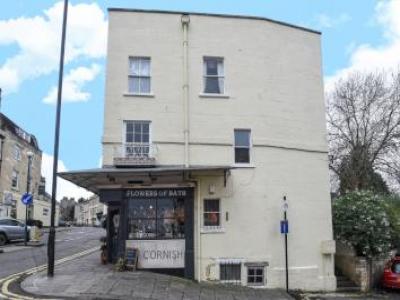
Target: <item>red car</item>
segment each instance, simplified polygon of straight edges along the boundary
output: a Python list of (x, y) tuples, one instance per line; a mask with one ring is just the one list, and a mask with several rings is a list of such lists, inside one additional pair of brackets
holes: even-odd
[(385, 266), (382, 280), (382, 284), (384, 288), (400, 289), (400, 256), (396, 256), (390, 260)]

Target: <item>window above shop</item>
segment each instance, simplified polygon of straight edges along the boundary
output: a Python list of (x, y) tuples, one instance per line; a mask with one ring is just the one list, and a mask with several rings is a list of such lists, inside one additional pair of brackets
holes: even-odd
[(225, 94), (225, 86), (224, 63), (224, 59), (220, 57), (203, 57), (203, 73), (204, 85), (203, 94), (212, 94), (221, 95)]
[(19, 183), (19, 172), (15, 170), (12, 171), (11, 183), (11, 187), (15, 189), (18, 189)]
[(234, 132), (234, 149), (235, 163), (238, 164), (248, 164), (250, 163), (250, 159), (251, 141), (250, 143), (251, 130), (247, 129), (235, 129)]
[(14, 145), (13, 152), (13, 156), (15, 160), (20, 161), (21, 159), (21, 149), (18, 145)]
[(129, 64), (128, 87), (128, 93), (135, 95), (147, 95), (151, 94), (151, 80), (150, 65), (151, 61), (149, 57), (129, 57)]

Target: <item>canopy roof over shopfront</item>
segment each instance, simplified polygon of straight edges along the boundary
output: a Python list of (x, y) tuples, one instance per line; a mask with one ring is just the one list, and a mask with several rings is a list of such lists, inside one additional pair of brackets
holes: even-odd
[(180, 165), (174, 165), (172, 166), (160, 166), (148, 168), (119, 168), (111, 167), (63, 172), (57, 173), (60, 177), (69, 181), (94, 193), (98, 194), (100, 189), (120, 188), (136, 184), (148, 185), (157, 184), (166, 184), (181, 183), (192, 180), (192, 176), (200, 175), (223, 176), (225, 185), (228, 172), (233, 167), (229, 166), (191, 166), (187, 167)]

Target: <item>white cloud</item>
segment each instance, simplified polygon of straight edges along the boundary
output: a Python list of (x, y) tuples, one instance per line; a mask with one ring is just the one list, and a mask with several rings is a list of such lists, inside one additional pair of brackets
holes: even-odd
[(375, 8), (375, 16), (378, 25), (382, 26), (383, 33), (386, 39), (384, 44), (380, 45), (361, 44), (355, 47), (354, 48), (350, 56), (350, 60), (349, 64), (346, 68), (339, 70), (331, 76), (325, 78), (325, 90), (330, 91), (333, 87), (336, 81), (340, 78), (345, 78), (350, 73), (356, 71), (370, 71), (397, 68), (400, 64), (400, 1), (393, 0), (391, 1), (383, 1), (378, 3)]
[[(37, 78), (43, 75), (47, 75), (58, 70), (61, 30), (63, 6), (63, 2), (58, 2), (48, 9), (44, 11), (42, 15), (35, 16), (30, 18), (22, 17), (0, 21), (0, 46), (5, 45), (12, 45), (16, 44), (18, 48), (18, 52), (14, 55), (6, 59), (3, 65), (0, 66), (0, 85), (5, 93), (17, 92), (22, 82), (26, 80)], [(104, 57), (106, 53), (107, 23), (104, 13), (96, 3), (88, 4), (83, 4), (69, 5), (68, 15), (65, 64), (68, 64), (80, 58), (95, 59)]]
[[(85, 189), (79, 187), (72, 183), (61, 178), (57, 178), (57, 200), (61, 200), (63, 196), (69, 197), (73, 197), (78, 200), (81, 196), (85, 198), (89, 197), (93, 194)], [(43, 152), (42, 157), (42, 166), (41, 170), (42, 174), (46, 179), (46, 191), (51, 194), (52, 186), (52, 180), (53, 160), (53, 156), (50, 155)], [(68, 171), (63, 161), (59, 159), (58, 164), (58, 172)]]
[[(90, 97), (90, 93), (82, 91), (84, 84), (91, 81), (99, 74), (101, 67), (97, 64), (92, 64), (91, 67), (79, 67), (71, 70), (64, 78), (63, 83), (62, 94), (62, 98), (64, 102), (72, 102), (87, 101)], [(57, 99), (57, 87), (55, 86), (50, 89), (50, 90), (47, 96), (43, 100), (44, 103), (55, 104)]]
[(321, 28), (332, 28), (348, 22), (352, 19), (351, 18), (348, 14), (344, 13), (342, 13), (338, 16), (331, 16), (321, 13), (316, 16), (317, 26)]

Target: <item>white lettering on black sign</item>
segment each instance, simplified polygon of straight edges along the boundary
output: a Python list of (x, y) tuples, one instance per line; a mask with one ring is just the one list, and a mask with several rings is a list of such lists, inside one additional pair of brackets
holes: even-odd
[(166, 197), (186, 197), (187, 193), (185, 189), (158, 189), (160, 190), (154, 189), (138, 189), (134, 190), (127, 190), (125, 196), (128, 198), (147, 198)]

